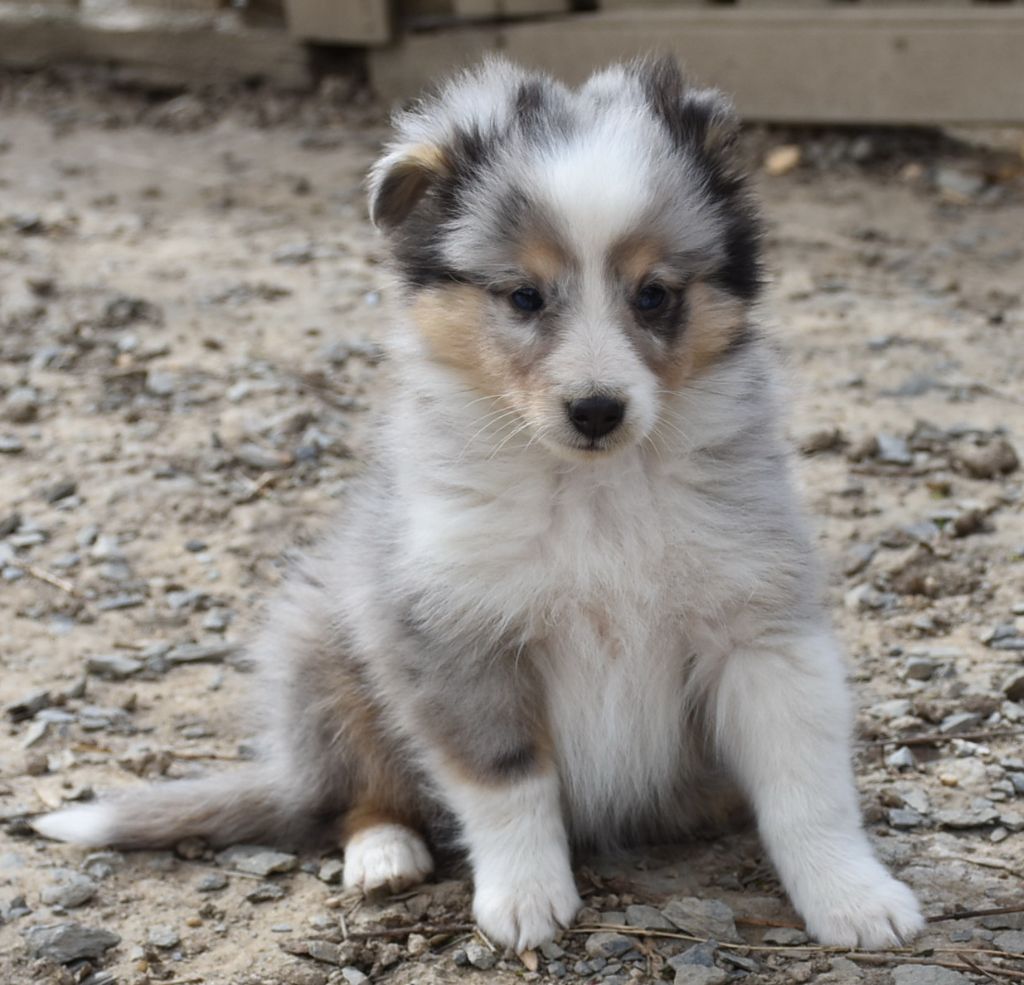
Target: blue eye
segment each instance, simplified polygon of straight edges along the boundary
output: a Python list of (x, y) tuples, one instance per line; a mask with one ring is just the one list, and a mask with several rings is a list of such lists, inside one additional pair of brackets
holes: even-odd
[(510, 303), (517, 309), (521, 311), (530, 313), (539, 311), (544, 305), (544, 300), (541, 294), (536, 288), (530, 287), (521, 287), (514, 291), (509, 297)]
[(662, 308), (668, 296), (666, 289), (657, 284), (649, 284), (640, 290), (634, 299), (634, 306), (642, 312), (652, 312)]

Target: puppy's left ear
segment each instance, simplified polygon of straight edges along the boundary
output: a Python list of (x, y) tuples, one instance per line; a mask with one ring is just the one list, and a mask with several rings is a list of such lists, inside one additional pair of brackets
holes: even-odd
[(405, 220), (433, 184), (451, 173), (451, 164), (443, 148), (429, 143), (398, 146), (377, 162), (371, 170), (369, 182), (369, 202), (371, 221), (386, 232), (396, 228)]
[(663, 123), (677, 147), (684, 150), (696, 151), (726, 164), (738, 136), (740, 121), (731, 100), (721, 91), (711, 88), (694, 88), (689, 86), (677, 62), (671, 57), (644, 60), (636, 64), (635, 70), (649, 104), (654, 113)]

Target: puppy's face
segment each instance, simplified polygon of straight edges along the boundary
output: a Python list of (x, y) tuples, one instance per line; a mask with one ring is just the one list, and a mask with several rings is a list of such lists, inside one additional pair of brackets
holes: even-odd
[(747, 335), (746, 310), (757, 290), (756, 224), (730, 155), (735, 122), (722, 98), (705, 90), (687, 90), (673, 63), (642, 63), (606, 70), (575, 92), (501, 62), (489, 62), (398, 120), (400, 138), (373, 171), (370, 207), (375, 221), (388, 233), (397, 266), (409, 291), (411, 313), (428, 357), (452, 367), (483, 399), (499, 401), (530, 435), (563, 457), (589, 459), (645, 439), (656, 429), (666, 400), (740, 347)]

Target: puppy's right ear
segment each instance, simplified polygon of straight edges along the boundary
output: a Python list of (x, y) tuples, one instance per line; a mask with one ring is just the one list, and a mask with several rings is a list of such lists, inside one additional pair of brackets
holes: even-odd
[(369, 199), (370, 217), (374, 224), (386, 232), (398, 227), (404, 221), (431, 186), (438, 180), (451, 174), (452, 166), (443, 148), (429, 143), (399, 145), (378, 161), (371, 171), (369, 183)]

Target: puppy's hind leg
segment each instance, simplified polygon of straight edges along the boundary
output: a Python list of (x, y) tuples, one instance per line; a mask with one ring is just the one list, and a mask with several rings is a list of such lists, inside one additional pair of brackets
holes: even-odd
[(762, 838), (795, 907), (803, 917), (811, 934), (824, 944), (875, 948), (890, 947), (914, 936), (924, 926), (918, 904), (908, 887), (892, 878), (876, 858), (861, 825), (851, 764), (849, 711), (841, 657), (828, 631), (810, 628), (763, 640), (729, 658), (718, 687), (716, 729), (718, 744), (753, 804)]

